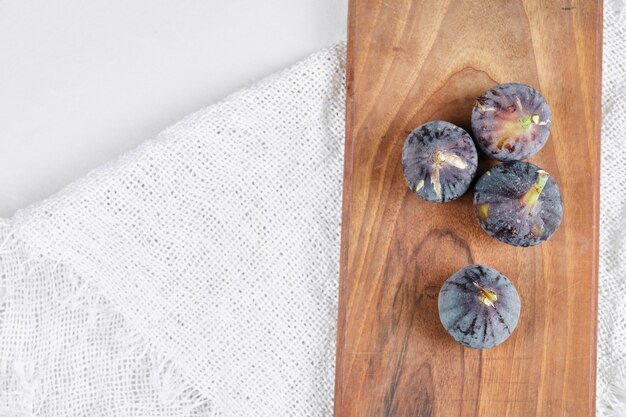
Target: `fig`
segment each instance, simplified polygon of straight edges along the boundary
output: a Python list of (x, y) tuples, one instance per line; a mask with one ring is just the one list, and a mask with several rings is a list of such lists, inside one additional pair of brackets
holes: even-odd
[(505, 341), (513, 332), (518, 322), (520, 314), (520, 300), (514, 284), (506, 277), (494, 269), (480, 265), (471, 265), (456, 272), (445, 281), (439, 293), (438, 306), (440, 319), (445, 329), (458, 343), (471, 348), (484, 349), (496, 346)]
[(419, 196), (428, 201), (435, 202), (445, 202), (459, 198), (467, 191), (475, 175), (477, 166), (477, 152), (471, 136), (463, 129), (451, 123), (443, 121), (432, 121), (417, 127), (408, 136), (403, 145), (402, 156), (403, 173), (408, 186)]
[(535, 89), (527, 85), (515, 83), (507, 83), (495, 86), (476, 99), (471, 116), (471, 127), (478, 145), (486, 155), (496, 160), (503, 161), (521, 160), (529, 157), (539, 151), (545, 144), (550, 134), (552, 114), (550, 108), (542, 95)]
[(521, 161), (513, 161), (497, 165), (483, 175), (476, 184), (474, 198), (474, 209), (480, 225), (488, 235), (510, 245), (524, 247), (536, 245), (546, 241), (552, 236), (561, 223), (563, 215), (563, 209), (560, 191), (556, 183), (547, 172), (530, 163)]

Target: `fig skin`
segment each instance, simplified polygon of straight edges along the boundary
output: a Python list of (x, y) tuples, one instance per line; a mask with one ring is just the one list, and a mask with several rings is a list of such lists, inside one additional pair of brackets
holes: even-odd
[(520, 161), (514, 161), (495, 166), (481, 177), (476, 184), (474, 198), (474, 210), (481, 227), (489, 236), (508, 244), (515, 246), (526, 247), (536, 245), (547, 241), (554, 233), (562, 222), (563, 214), (563, 208), (560, 190), (555, 182), (547, 173), (531, 163)]
[(456, 272), (445, 281), (439, 293), (438, 302), (439, 315), (442, 324), (448, 333), (459, 343), (465, 346), (476, 349), (484, 349), (496, 346), (503, 342), (512, 334), (519, 320), (521, 306), (519, 296), (513, 283), (506, 277), (494, 269), (480, 265), (471, 265)]
[(478, 161), (476, 148), (470, 135), (463, 129), (451, 123), (443, 121), (432, 121), (417, 127), (408, 136), (403, 145), (402, 156), (403, 174), (410, 189), (425, 200), (433, 202), (446, 202), (459, 198), (467, 191), (475, 175)]
[(501, 161), (509, 161), (526, 159), (540, 150), (545, 144), (550, 133), (552, 116), (551, 110), (544, 97), (535, 89), (527, 85), (515, 83), (507, 83), (495, 86), (477, 98), (472, 111), (471, 120), (472, 131), (479, 147), (488, 157)]

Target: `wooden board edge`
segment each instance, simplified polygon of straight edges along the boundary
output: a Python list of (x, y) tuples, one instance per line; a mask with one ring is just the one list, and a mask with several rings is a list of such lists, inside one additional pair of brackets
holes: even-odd
[(591, 350), (592, 354), (590, 360), (591, 379), (590, 384), (594, 389), (590, 389), (590, 403), (592, 407), (591, 414), (594, 417), (597, 413), (597, 348), (598, 326), (598, 298), (599, 276), (599, 250), (600, 228), (600, 183), (601, 179), (602, 107), (602, 68), (603, 46), (603, 16), (604, 4), (603, 0), (597, 0), (596, 22), (595, 78), (595, 135), (596, 143), (594, 159), (595, 168), (593, 182), (593, 222), (595, 226), (593, 234), (593, 258), (592, 263), (593, 271), (592, 275), (593, 301), (592, 299), (591, 323), (593, 323), (593, 333), (590, 338), (592, 343)]
[(335, 373), (334, 406), (333, 416), (339, 416), (342, 405), (343, 369), (343, 350), (345, 341), (348, 291), (346, 287), (347, 283), (349, 243), (349, 230), (352, 181), (348, 180), (352, 175), (353, 149), (353, 142), (352, 133), (354, 114), (352, 110), (354, 94), (353, 87), (354, 74), (353, 74), (355, 54), (354, 47), (355, 41), (351, 38), (355, 36), (356, 14), (356, 2), (349, 0), (348, 15), (346, 57), (346, 84), (344, 170), (343, 179), (341, 232), (340, 247), (340, 262), (337, 327)]

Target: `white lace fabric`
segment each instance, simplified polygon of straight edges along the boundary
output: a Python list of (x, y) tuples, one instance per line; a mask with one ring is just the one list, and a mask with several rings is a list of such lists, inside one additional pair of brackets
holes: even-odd
[(134, 151), (93, 172), (46, 201), (19, 212), (1, 228), (0, 265), (3, 293), (0, 315), (0, 415), (209, 416), (332, 415), (344, 127), (344, 46), (338, 46), (315, 54), (303, 62), (188, 117)]
[[(288, 69), (188, 117), (128, 154), (93, 172), (47, 200), (18, 212), (12, 219), (0, 221), (0, 416), (332, 416), (344, 141), (345, 47), (341, 45), (321, 51)], [(605, 16), (598, 367), (598, 415), (626, 417), (626, 139), (626, 53), (626, 30), (623, 1), (606, 1)]]
[(599, 285), (598, 346), (597, 403), (599, 416), (626, 417), (626, 153), (626, 79), (626, 2), (623, 0), (605, 1), (603, 56), (603, 91), (602, 104), (603, 118), (601, 151), (600, 248)]

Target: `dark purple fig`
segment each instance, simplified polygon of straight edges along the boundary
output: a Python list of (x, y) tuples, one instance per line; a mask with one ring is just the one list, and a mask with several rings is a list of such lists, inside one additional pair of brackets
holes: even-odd
[(443, 121), (432, 121), (415, 128), (409, 135), (404, 143), (402, 153), (402, 162), (404, 176), (410, 188), (418, 195), (427, 201), (438, 202), (445, 202), (459, 198), (468, 190), (476, 171), (477, 165), (477, 152), (473, 141), (468, 133), (461, 128), (451, 123)]
[(547, 172), (532, 164), (520, 161), (504, 163), (493, 168), (482, 176), (478, 181), (475, 188), (474, 203), (475, 213), (481, 226), (486, 233), (494, 238), (511, 245), (525, 247), (539, 244), (549, 239), (561, 224), (563, 213), (561, 194), (556, 183)]
[(538, 91), (527, 85), (515, 83), (499, 84), (489, 90), (483, 95), (477, 98), (471, 116), (471, 126), (478, 145), (487, 156), (500, 161), (509, 161), (526, 159), (540, 150), (546, 142), (550, 133), (552, 114), (550, 108), (543, 97)]
[(484, 349), (496, 346), (505, 341), (514, 330), (518, 322), (520, 314), (520, 300), (514, 284), (506, 277), (497, 271), (488, 267), (480, 265), (472, 265), (458, 271), (445, 281), (439, 293), (438, 304), (440, 320), (446, 330), (458, 343), (471, 348)]

